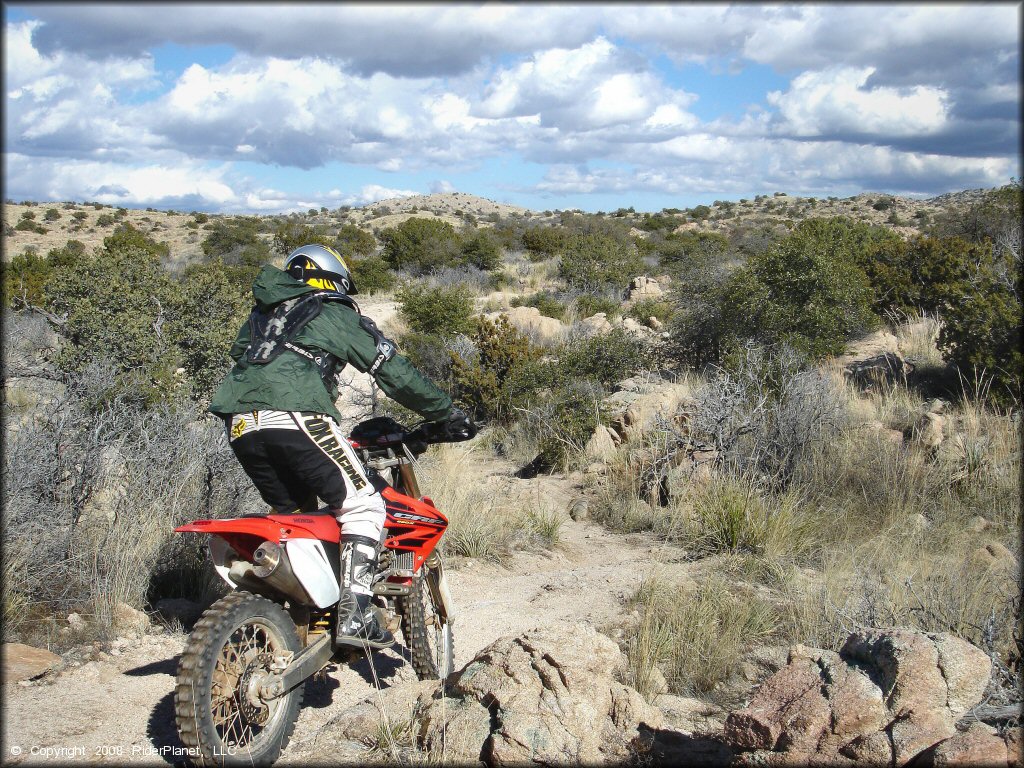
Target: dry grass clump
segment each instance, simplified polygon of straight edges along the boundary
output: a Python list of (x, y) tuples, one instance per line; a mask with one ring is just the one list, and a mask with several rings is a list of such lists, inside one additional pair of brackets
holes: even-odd
[(654, 577), (644, 581), (633, 599), (642, 612), (641, 620), (626, 640), (627, 656), (630, 662), (631, 684), (646, 697), (659, 692), (657, 669), (663, 674), (670, 692), (685, 695), (698, 695), (710, 693), (717, 683), (725, 678), (745, 651), (771, 637), (777, 625), (777, 616), (770, 605), (753, 595), (738, 595), (724, 579), (712, 578), (699, 585), (692, 594), (681, 594), (677, 588)]
[(4, 639), (57, 643), (60, 619), (71, 611), (82, 615), (95, 637), (106, 638), (117, 632), (117, 604), (141, 610), (161, 597), (185, 596), (203, 599), (214, 581), (200, 544), (172, 532), (174, 527), (191, 519), (237, 513), (259, 499), (228, 449), (219, 425), (181, 404), (167, 404), (147, 410), (118, 381), (111, 369), (94, 366), (75, 377), (65, 377), (65, 389), (49, 407), (19, 414), (18, 425), (4, 435)]
[(560, 539), (560, 530), (564, 520), (561, 513), (546, 503), (538, 500), (522, 504), (510, 503), (506, 495), (495, 493), (494, 487), (486, 484), (475, 454), (481, 447), (475, 443), (438, 446), (420, 469), (422, 489), (449, 520), (449, 525), (441, 544), (445, 552), (454, 555), (504, 563), (512, 552), (523, 549), (542, 550), (556, 547)]

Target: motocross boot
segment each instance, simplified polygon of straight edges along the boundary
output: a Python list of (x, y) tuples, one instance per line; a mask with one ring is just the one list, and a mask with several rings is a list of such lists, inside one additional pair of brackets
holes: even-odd
[(338, 603), (336, 641), (337, 645), (346, 645), (359, 647), (384, 648), (394, 644), (395, 638), (387, 628), (381, 626), (371, 603), (371, 585), (377, 562), (377, 542), (365, 536), (343, 535), (340, 542), (341, 548), (339, 567), (341, 595)]

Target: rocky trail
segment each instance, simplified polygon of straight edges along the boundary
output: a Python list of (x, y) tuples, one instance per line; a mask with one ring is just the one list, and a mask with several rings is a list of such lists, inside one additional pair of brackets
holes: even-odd
[[(180, 761), (181, 746), (175, 730), (172, 696), (178, 656), (188, 636), (157, 628), (138, 638), (118, 638), (107, 651), (97, 650), (77, 658), (70, 654), (62, 666), (33, 681), (5, 681), (3, 728), (5, 763), (27, 765), (62, 762), (166, 764)], [(621, 618), (624, 602), (659, 562), (673, 557), (648, 537), (615, 535), (586, 520), (574, 521), (565, 516), (558, 548), (548, 552), (517, 552), (503, 565), (466, 559), (453, 562), (448, 576), (459, 613), (455, 625), (456, 670), (466, 664), (483, 648), (502, 636), (516, 635), (552, 621), (585, 623), (597, 628), (612, 626)], [(346, 709), (380, 690), (415, 682), (415, 675), (400, 647), (376, 654), (372, 666), (365, 658), (349, 665), (332, 664), (325, 673), (307, 684), (304, 703), (293, 739), (280, 764), (307, 764), (326, 748), (337, 759), (337, 747), (322, 727)], [(524, 496), (542, 494), (551, 501), (565, 501), (574, 491), (560, 476), (514, 481)], [(359, 745), (348, 743), (349, 759), (359, 761)]]

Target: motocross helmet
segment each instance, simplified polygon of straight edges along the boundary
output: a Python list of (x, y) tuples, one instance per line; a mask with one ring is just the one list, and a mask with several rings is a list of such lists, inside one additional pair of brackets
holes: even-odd
[(293, 250), (289, 255), (285, 264), (285, 270), (294, 278), (317, 288), (353, 295), (358, 292), (346, 263), (342, 256), (333, 248), (318, 244), (307, 244)]

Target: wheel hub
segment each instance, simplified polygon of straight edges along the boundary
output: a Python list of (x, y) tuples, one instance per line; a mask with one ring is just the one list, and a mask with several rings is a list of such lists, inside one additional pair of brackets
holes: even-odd
[(239, 709), (244, 718), (251, 723), (261, 725), (265, 723), (269, 715), (269, 708), (260, 697), (259, 692), (264, 683), (267, 671), (273, 660), (270, 653), (261, 653), (250, 660), (239, 678), (238, 685), (238, 693)]

